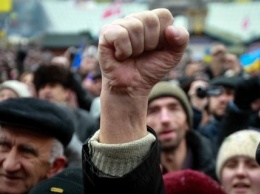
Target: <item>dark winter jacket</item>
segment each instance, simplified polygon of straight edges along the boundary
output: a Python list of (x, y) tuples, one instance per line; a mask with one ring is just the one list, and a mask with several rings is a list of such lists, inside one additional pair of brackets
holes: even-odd
[(196, 170), (203, 172), (211, 177), (216, 180), (217, 180), (215, 173), (215, 151), (212, 142), (208, 139), (197, 132), (193, 130), (191, 130), (186, 134), (188, 148), (192, 149), (191, 150), (192, 156), (192, 164), (191, 169)]
[[(217, 180), (217, 178), (215, 174), (215, 157), (214, 148), (211, 142), (205, 137), (200, 134), (196, 131), (194, 130), (190, 130), (186, 135), (186, 139), (188, 151), (188, 156), (185, 161), (183, 166), (182, 169), (189, 169), (196, 170), (202, 172), (203, 172), (214, 179)], [(163, 174), (169, 173), (168, 172), (164, 167), (163, 169)]]

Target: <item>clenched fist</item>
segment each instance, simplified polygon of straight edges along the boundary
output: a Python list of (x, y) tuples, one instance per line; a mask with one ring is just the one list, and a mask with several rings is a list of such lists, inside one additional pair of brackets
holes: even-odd
[(102, 87), (108, 88), (110, 92), (113, 92), (132, 95), (134, 91), (134, 95), (148, 95), (153, 85), (162, 79), (180, 60), (189, 38), (189, 35), (186, 29), (179, 27), (175, 27), (172, 25), (174, 20), (172, 14), (166, 9), (156, 9), (151, 11), (146, 11), (129, 15), (124, 18), (117, 20), (110, 24), (103, 27), (101, 31), (99, 42), (99, 61), (101, 66), (103, 77), (103, 83)]

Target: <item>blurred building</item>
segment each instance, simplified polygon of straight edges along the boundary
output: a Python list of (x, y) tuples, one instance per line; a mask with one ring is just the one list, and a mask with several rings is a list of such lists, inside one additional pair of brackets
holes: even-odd
[(88, 42), (97, 40), (100, 28), (107, 23), (133, 12), (162, 7), (168, 8), (173, 14), (175, 18), (174, 24), (183, 26), (187, 28), (191, 35), (189, 47), (193, 52), (193, 58), (200, 59), (215, 42), (221, 42), (227, 44), (230, 50), (235, 53), (239, 54), (243, 53), (246, 47), (252, 49), (259, 46), (260, 31), (258, 27), (260, 23), (259, 17), (260, 1), (240, 0), (173, 0), (124, 0), (115, 2), (111, 0), (13, 0), (1, 0), (0, 9), (0, 37), (6, 35), (11, 42), (21, 44), (25, 44), (31, 41), (37, 41), (43, 48), (55, 50), (57, 52), (63, 52), (68, 46), (79, 46)]

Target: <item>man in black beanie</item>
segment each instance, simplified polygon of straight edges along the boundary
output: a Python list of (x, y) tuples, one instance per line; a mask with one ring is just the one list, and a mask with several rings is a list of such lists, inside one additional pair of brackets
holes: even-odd
[(247, 129), (254, 129), (260, 131), (260, 118), (259, 114), (260, 110), (260, 77), (250, 77), (246, 78), (242, 78), (238, 83), (235, 89), (234, 100), (230, 101), (227, 107), (225, 115), (221, 122), (219, 130), (218, 139), (217, 145), (220, 146), (222, 142), (226, 137), (235, 132), (240, 130)]
[[(210, 139), (214, 144), (215, 146), (217, 143), (217, 139), (222, 120), (225, 115), (227, 106), (228, 106), (228, 103), (234, 99), (235, 89), (235, 88), (237, 84), (241, 78), (238, 76), (233, 76), (229, 77), (225, 76), (220, 76), (213, 79), (209, 82), (209, 93), (207, 96), (208, 100), (208, 104), (206, 108), (206, 110), (208, 118), (207, 122), (204, 124), (199, 126), (198, 129), (202, 135), (203, 135)], [(215, 147), (215, 152), (217, 149), (217, 147)]]
[(11, 194), (23, 194), (28, 193), (30, 189), (40, 181), (44, 179), (49, 178), (62, 171), (67, 165), (67, 159), (64, 154), (64, 150), (71, 140), (74, 132), (73, 128), (73, 124), (68, 115), (63, 109), (56, 105), (36, 98), (17, 98), (7, 100), (0, 103), (0, 193)]

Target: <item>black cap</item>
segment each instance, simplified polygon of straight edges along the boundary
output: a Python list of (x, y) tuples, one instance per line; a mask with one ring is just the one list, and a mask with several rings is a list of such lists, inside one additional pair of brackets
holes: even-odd
[(69, 116), (62, 107), (53, 103), (43, 100), (36, 98), (31, 97), (29, 98), (16, 98), (5, 100), (0, 103), (0, 123), (8, 124), (13, 125), (27, 129), (33, 130), (33, 131), (53, 137), (57, 139), (66, 147), (71, 140), (74, 132), (73, 123)]
[(231, 88), (235, 88), (238, 83), (241, 79), (239, 76), (230, 76), (232, 77), (224, 76), (221, 76), (214, 78), (211, 80), (210, 80), (209, 84), (210, 82), (210, 86), (221, 86)]
[(30, 190), (29, 194), (84, 194), (83, 179), (83, 173), (81, 168), (68, 168), (66, 169), (54, 176), (48, 179), (44, 180), (40, 182)]

